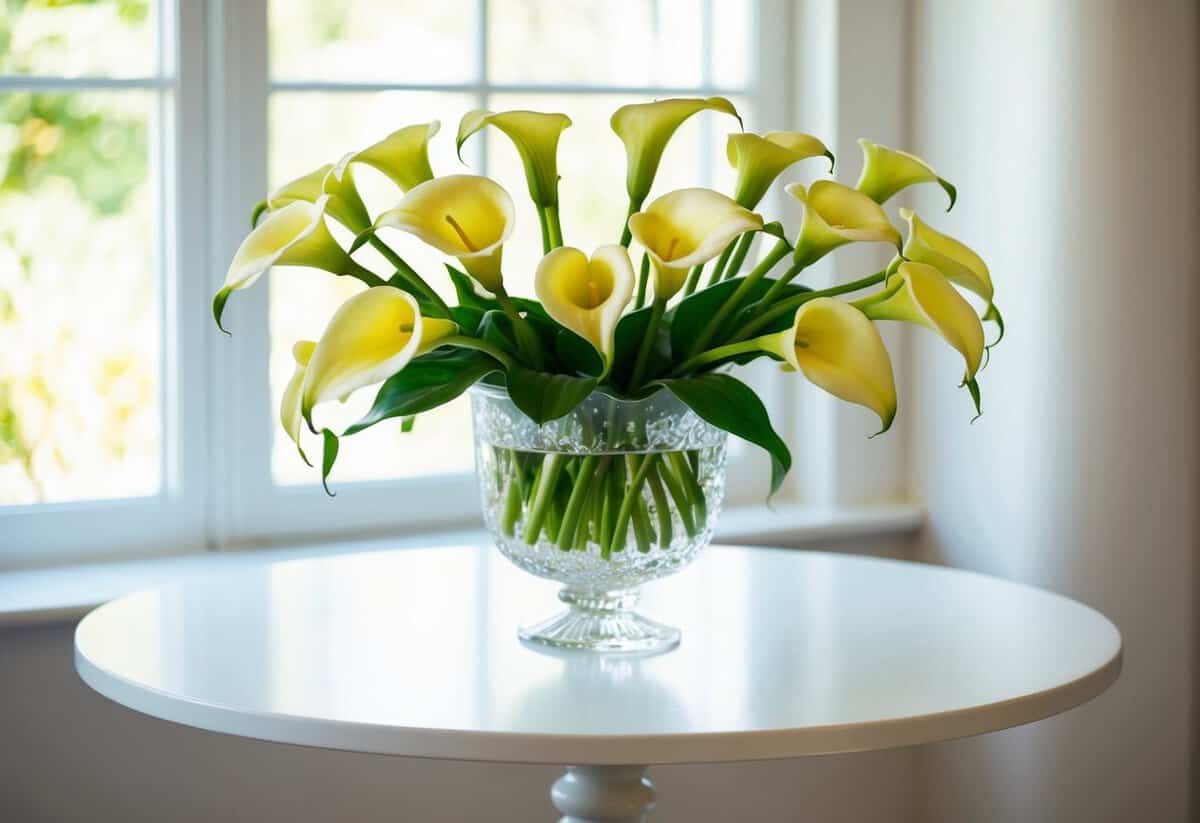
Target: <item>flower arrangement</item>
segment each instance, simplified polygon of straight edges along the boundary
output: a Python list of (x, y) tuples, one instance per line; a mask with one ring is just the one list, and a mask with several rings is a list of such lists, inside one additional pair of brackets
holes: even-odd
[[(412, 125), (279, 188), (254, 210), (252, 230), (238, 250), (212, 306), (219, 327), (226, 301), (275, 266), (305, 266), (360, 280), (366, 286), (336, 310), (319, 340), (295, 343), (295, 371), (282, 398), (281, 423), (307, 463), (302, 441), (305, 428), (322, 438), (321, 479), (327, 478), (339, 449), (339, 435), (313, 421), (320, 404), (381, 383), (373, 408), (342, 437), (395, 417), (409, 428), (415, 416), (450, 401), (478, 382), (502, 389), (520, 412), (537, 425), (564, 418), (595, 392), (631, 400), (666, 391), (708, 424), (766, 449), (772, 459), (772, 493), (780, 487), (791, 458), (756, 394), (727, 368), (766, 356), (839, 398), (872, 410), (886, 432), (896, 415), (897, 399), (889, 355), (876, 325), (883, 320), (921, 325), (940, 335), (965, 361), (961, 381), (979, 408), (978, 374), (988, 351), (982, 321), (993, 321), (1004, 335), (987, 265), (974, 251), (903, 208), (904, 236), (882, 206), (909, 185), (940, 184), (953, 208), (956, 189), (916, 156), (864, 140), (862, 173), (853, 187), (829, 178), (785, 188), (803, 207), (802, 224), (794, 239), (755, 210), (779, 174), (809, 157), (834, 164), (834, 156), (818, 138), (799, 132), (732, 133), (726, 151), (737, 176), (732, 196), (705, 188), (680, 189), (646, 202), (669, 139), (688, 118), (708, 109), (742, 122), (729, 99), (667, 99), (621, 106), (610, 120), (627, 153), (628, 219), (613, 229), (613, 244), (585, 250), (566, 245), (559, 213), (557, 147), (570, 118), (557, 113), (473, 111), (461, 118), (457, 147), (489, 127), (508, 136), (523, 162), (529, 196), (540, 223), (544, 257), (536, 268), (536, 300), (513, 296), (505, 288), (503, 252), (518, 212), (511, 195), (491, 178), (463, 173), (435, 176), (427, 152), (439, 123)], [(564, 550), (597, 543), (606, 557), (620, 548), (631, 518), (641, 548), (653, 501), (675, 494), (686, 512), (697, 515), (695, 459), (631, 462), (616, 486), (580, 458), (512, 469), (522, 473), (512, 506), (525, 516), (523, 539), (532, 545), (545, 532)], [(826, 254), (850, 243), (880, 243), (896, 247), (889, 266), (850, 282), (815, 290), (799, 283), (801, 275)], [(456, 299), (452, 305), (386, 243), (388, 232), (408, 232), (445, 255)], [(372, 217), (355, 187), (354, 168), (361, 163), (384, 173), (403, 193), (394, 207)], [(381, 253), (393, 270), (382, 274), (363, 267), (352, 254), (367, 243)], [(596, 510), (600, 529), (584, 524), (593, 486), (613, 501)], [(355, 238), (344, 248), (329, 230), (331, 218)], [(758, 235), (765, 235), (767, 251), (757, 263), (747, 259)], [(638, 509), (644, 485), (651, 507)], [(978, 310), (961, 291), (978, 296)]]

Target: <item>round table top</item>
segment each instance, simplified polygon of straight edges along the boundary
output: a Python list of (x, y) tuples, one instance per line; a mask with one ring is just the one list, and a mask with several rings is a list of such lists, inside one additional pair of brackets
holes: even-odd
[(1116, 679), (1121, 665), (1121, 635), (1104, 615), (1064, 597), (982, 575), (920, 564), (795, 550), (712, 548), (683, 572), (646, 586), (642, 610), (683, 630), (681, 647), (657, 657), (550, 654), (520, 644), (516, 625), (554, 611), (556, 584), (521, 573), (491, 548), (465, 546), (371, 553), (282, 562), (135, 594), (104, 605), (86, 616), (76, 629), (76, 667), (85, 681), (108, 698), (140, 712), (198, 728), (272, 741), (372, 753), (504, 762), (641, 765), (762, 759), (878, 749), (967, 736), (1026, 723), (1058, 713), (1096, 696)]

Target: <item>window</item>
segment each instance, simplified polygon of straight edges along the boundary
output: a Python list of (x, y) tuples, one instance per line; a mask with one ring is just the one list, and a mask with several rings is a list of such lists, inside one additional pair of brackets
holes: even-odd
[[(340, 498), (327, 502), (313, 471), (299, 462), (274, 419), (294, 340), (315, 337), (353, 284), (288, 268), (230, 302), (231, 340), (211, 330), (205, 307), (263, 192), (406, 124), (437, 118), (443, 125), (432, 156), (438, 174), (463, 169), (453, 151), (453, 131), (467, 109), (524, 107), (563, 111), (575, 121), (561, 142), (563, 212), (568, 241), (585, 248), (614, 239), (625, 210), (623, 147), (608, 131), (607, 116), (623, 101), (673, 95), (723, 94), (734, 99), (750, 128), (777, 124), (787, 102), (766, 96), (755, 82), (779, 32), (758, 32), (754, 0), (442, 0), (434, 4), (410, 0), (9, 0), (0, 31), (0, 330), (17, 344), (0, 347), (0, 563), (39, 562), (99, 551), (159, 551), (396, 526), (428, 526), (471, 518), (477, 507), (466, 401), (420, 418), (411, 434), (384, 425), (345, 441), (333, 479)], [(656, 191), (697, 183), (726, 187), (731, 181), (720, 138), (729, 126), (708, 113), (689, 122), (670, 146)], [(521, 204), (525, 184), (513, 147), (490, 129), (469, 142), (463, 157), (470, 169), (496, 176)], [(506, 277), (513, 291), (528, 294), (540, 247), (531, 213), (518, 215), (518, 231), (506, 249)], [(357, 178), (374, 211), (398, 195), (367, 168)], [(403, 254), (425, 272), (435, 273), (444, 261), (413, 241), (395, 240)], [(340, 424), (354, 419), (372, 399), (367, 389), (341, 410)]]

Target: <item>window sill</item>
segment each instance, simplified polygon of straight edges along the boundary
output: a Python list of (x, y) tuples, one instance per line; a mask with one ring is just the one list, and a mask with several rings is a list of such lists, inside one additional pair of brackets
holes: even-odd
[[(438, 532), (397, 539), (393, 537), (243, 551), (209, 552), (108, 563), (62, 566), (0, 573), (0, 629), (64, 623), (77, 619), (99, 604), (140, 589), (263, 563), (354, 552), (485, 542), (489, 539), (482, 529)], [(861, 538), (902, 535), (918, 530), (924, 521), (924, 510), (916, 504), (890, 504), (881, 506), (822, 509), (797, 505), (780, 506), (771, 511), (761, 506), (738, 507), (723, 512), (715, 540), (720, 543), (803, 547)]]

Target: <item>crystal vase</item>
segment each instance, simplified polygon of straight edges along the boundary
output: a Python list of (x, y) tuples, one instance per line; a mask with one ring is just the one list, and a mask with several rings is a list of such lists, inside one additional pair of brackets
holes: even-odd
[(595, 391), (568, 415), (540, 426), (520, 411), (503, 389), (481, 385), (471, 389), (477, 468), (485, 522), (502, 554), (524, 571), (565, 584), (558, 595), (566, 610), (518, 630), (522, 640), (555, 647), (612, 652), (662, 652), (679, 644), (680, 631), (636, 612), (640, 584), (670, 574), (690, 562), (711, 538), (724, 493), (727, 433), (706, 423), (665, 389), (640, 400), (623, 400)]

